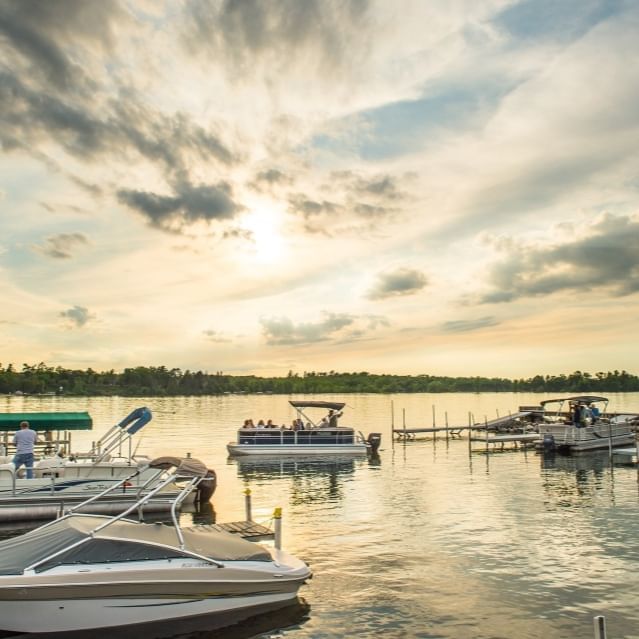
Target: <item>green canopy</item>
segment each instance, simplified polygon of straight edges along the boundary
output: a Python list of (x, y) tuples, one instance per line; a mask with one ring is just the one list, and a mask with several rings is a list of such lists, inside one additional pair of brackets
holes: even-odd
[(93, 421), (88, 412), (68, 412), (64, 413), (60, 412), (38, 412), (36, 413), (0, 413), (0, 431), (15, 431), (19, 430), (21, 421), (28, 421), (32, 430), (39, 431), (92, 430)]

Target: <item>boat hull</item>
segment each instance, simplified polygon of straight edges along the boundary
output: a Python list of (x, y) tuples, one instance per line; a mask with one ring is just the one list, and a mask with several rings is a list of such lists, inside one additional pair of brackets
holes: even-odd
[(271, 456), (278, 455), (297, 455), (301, 456), (316, 455), (366, 455), (369, 447), (365, 444), (301, 445), (257, 444), (259, 445), (230, 443), (226, 446), (229, 454), (236, 456), (259, 455)]
[(300, 587), (312, 575), (306, 564), (276, 550), (276, 563), (268, 563), (261, 569), (258, 562), (253, 562), (245, 569), (231, 566), (230, 562), (219, 568), (196, 561), (169, 562), (170, 568), (141, 569), (115, 564), (105, 570), (89, 565), (68, 571), (54, 570), (49, 578), (34, 574), (0, 577), (0, 630), (7, 632), (36, 633), (58, 633), (94, 629), (112, 628), (207, 615), (226, 615), (261, 607), (286, 605), (296, 598)]
[(548, 446), (548, 438), (552, 438), (552, 444), (551, 448), (572, 453), (612, 448), (622, 446), (627, 446), (635, 443), (635, 433), (629, 429), (628, 424), (609, 424), (603, 423), (584, 427), (577, 427), (573, 425), (561, 424), (544, 424), (539, 429), (540, 440), (537, 446), (542, 449)]

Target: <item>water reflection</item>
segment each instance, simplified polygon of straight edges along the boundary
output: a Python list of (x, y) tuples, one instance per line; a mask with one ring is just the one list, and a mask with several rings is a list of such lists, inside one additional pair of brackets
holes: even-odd
[[(246, 482), (267, 483), (275, 479), (290, 478), (290, 487), (292, 504), (331, 502), (343, 499), (344, 480), (353, 475), (358, 465), (365, 464), (365, 460), (348, 457), (335, 457), (318, 459), (317, 457), (302, 457), (294, 459), (278, 456), (257, 458), (229, 458), (228, 463), (237, 465), (238, 476)], [(373, 460), (368, 461), (373, 465), (379, 465), (381, 462), (378, 456)]]
[[(547, 496), (551, 498), (550, 506), (572, 507), (590, 505), (601, 491), (609, 485), (610, 489), (614, 489), (612, 470), (609, 459), (608, 453), (593, 453), (569, 456), (553, 453), (547, 453), (540, 455), (541, 461), (541, 475), (542, 485)], [(611, 493), (611, 501), (614, 502), (614, 493)]]

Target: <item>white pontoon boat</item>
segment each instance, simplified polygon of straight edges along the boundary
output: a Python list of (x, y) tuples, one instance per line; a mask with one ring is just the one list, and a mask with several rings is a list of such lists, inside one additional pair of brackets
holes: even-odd
[(635, 442), (635, 430), (639, 422), (639, 414), (615, 414), (608, 411), (608, 399), (604, 397), (586, 395), (563, 398), (546, 400), (540, 403), (542, 408), (541, 415), (542, 420), (539, 424), (540, 439), (537, 446), (546, 451), (556, 450), (570, 453), (626, 446)]
[[(379, 433), (370, 433), (367, 439), (359, 432), (350, 427), (337, 426), (337, 421), (346, 404), (339, 402), (317, 401), (293, 401), (288, 402), (297, 410), (298, 417), (294, 421), (295, 428), (275, 427), (245, 426), (238, 430), (236, 441), (228, 443), (227, 450), (232, 455), (273, 455), (360, 454), (375, 453), (379, 447), (381, 440)], [(305, 411), (310, 408), (326, 409), (329, 413), (321, 420), (315, 421), (308, 416)]]
[[(79, 514), (96, 496), (77, 506), (67, 515), (26, 534), (0, 543), (0, 630), (25, 633), (64, 633), (81, 630), (113, 628), (142, 624), (192, 619), (196, 617), (224, 615), (287, 605), (295, 599), (299, 588), (312, 575), (306, 564), (278, 549), (269, 549), (226, 532), (187, 530), (180, 529), (177, 513), (181, 502), (202, 483), (209, 481), (207, 468), (195, 459), (160, 458), (149, 463), (151, 468), (168, 473), (161, 484), (116, 516), (110, 517)], [(172, 502), (173, 525), (139, 523), (126, 519), (127, 515), (143, 507), (167, 485), (182, 481), (188, 482)]]

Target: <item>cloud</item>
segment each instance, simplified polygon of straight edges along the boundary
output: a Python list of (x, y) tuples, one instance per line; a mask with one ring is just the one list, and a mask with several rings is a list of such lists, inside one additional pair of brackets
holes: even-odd
[(639, 218), (606, 214), (586, 229), (581, 236), (547, 246), (533, 246), (501, 241), (497, 247), (503, 254), (503, 258), (491, 267), (488, 280), (493, 289), (481, 296), (480, 303), (511, 302), (519, 298), (548, 296), (561, 291), (586, 292), (600, 288), (609, 289), (615, 296), (626, 296), (639, 292)]
[(72, 327), (80, 328), (86, 325), (87, 322), (95, 318), (88, 310), (87, 308), (77, 305), (64, 311), (60, 312), (60, 316), (67, 319)]
[(88, 239), (81, 233), (63, 233), (57, 235), (48, 237), (44, 245), (41, 246), (37, 245), (34, 248), (41, 253), (49, 257), (56, 259), (68, 259), (72, 257), (74, 249), (88, 244)]
[(353, 324), (356, 317), (346, 314), (323, 313), (324, 319), (315, 323), (301, 323), (296, 325), (289, 319), (284, 317), (267, 319), (263, 317), (260, 321), (264, 337), (268, 345), (300, 345), (321, 342), (336, 336), (340, 330)]
[(215, 185), (207, 185), (203, 184), (196, 186), (187, 183), (179, 185), (174, 195), (161, 195), (151, 192), (123, 189), (118, 192), (119, 201), (140, 213), (148, 219), (152, 226), (167, 231), (181, 232), (187, 226), (195, 222), (202, 221), (209, 222), (230, 219), (244, 208), (233, 202), (231, 186), (223, 181)]
[(324, 200), (320, 201), (313, 200), (308, 198), (302, 194), (297, 194), (289, 197), (290, 210), (296, 214), (300, 214), (306, 218), (317, 216), (323, 214), (333, 214), (341, 210), (340, 206), (332, 202)]
[(448, 321), (442, 324), (442, 331), (452, 333), (470, 332), (489, 327), (496, 326), (500, 323), (492, 316), (485, 316), (480, 318), (467, 320), (456, 320)]
[(421, 290), (428, 284), (428, 280), (424, 274), (417, 270), (405, 268), (399, 268), (394, 271), (378, 275), (377, 281), (367, 295), (370, 300), (378, 300), (393, 297), (411, 295), (415, 294)]
[(228, 343), (232, 341), (230, 338), (226, 337), (221, 333), (214, 330), (204, 330), (203, 333), (209, 342), (210, 341), (216, 343)]
[(264, 190), (264, 188), (272, 188), (278, 186), (287, 186), (293, 183), (292, 177), (277, 169), (272, 168), (267, 170), (261, 171), (257, 173), (254, 179), (250, 184), (252, 188), (259, 191)]
[(223, 59), (228, 73), (238, 80), (261, 72), (275, 80), (292, 67), (304, 68), (309, 77), (320, 78), (330, 71), (334, 74), (345, 67), (349, 67), (357, 57), (358, 32), (365, 51), (368, 47), (366, 41), (368, 1), (364, 0), (352, 0), (346, 3), (325, 2), (321, 0), (282, 0), (276, 3), (263, 3), (258, 0), (234, 1), (192, 0), (187, 6), (184, 40), (185, 47), (193, 53)]

